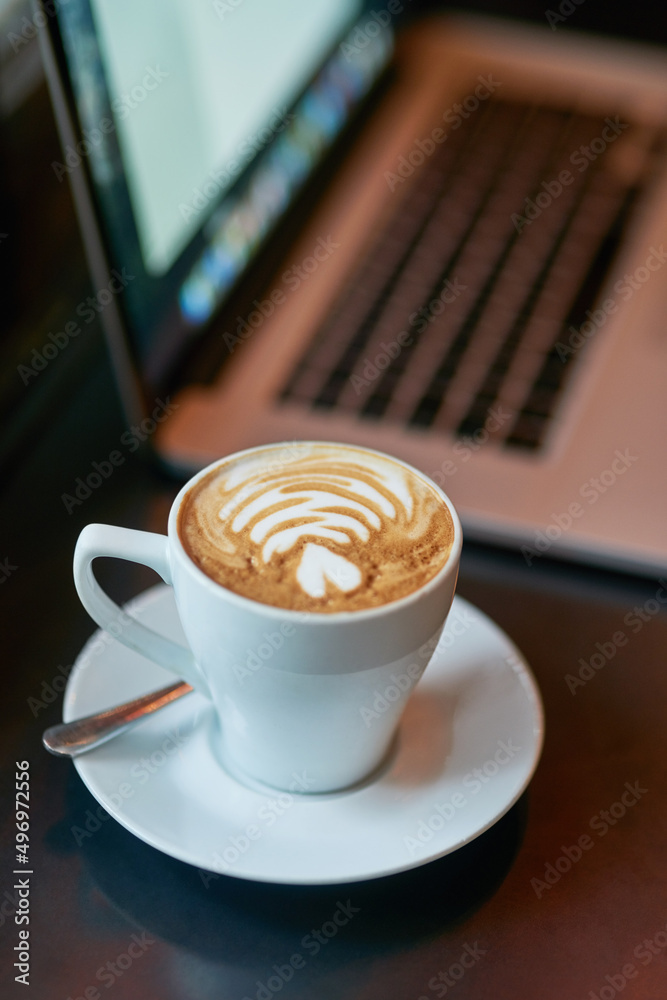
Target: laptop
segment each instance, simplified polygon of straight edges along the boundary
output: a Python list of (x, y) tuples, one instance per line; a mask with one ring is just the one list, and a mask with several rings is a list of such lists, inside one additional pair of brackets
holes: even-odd
[(458, 507), (467, 538), (519, 548), (528, 566), (555, 556), (652, 576), (667, 571), (665, 432), (667, 428), (667, 169), (667, 62), (660, 48), (451, 13), (402, 23), (397, 0), (380, 8), (355, 0), (143, 0), (71, 0), (46, 12), (43, 54), (64, 152), (53, 169), (72, 184), (90, 267), (127, 417), (170, 469), (186, 476), (223, 455), (257, 444), (308, 438), (363, 444), (404, 458), (440, 484)]

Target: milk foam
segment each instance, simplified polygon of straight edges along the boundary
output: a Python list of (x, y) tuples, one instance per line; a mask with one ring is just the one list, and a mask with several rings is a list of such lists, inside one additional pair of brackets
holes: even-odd
[(408, 594), (436, 573), (445, 562), (453, 540), (453, 525), (447, 507), (428, 483), (393, 461), (353, 447), (306, 444), (265, 449), (216, 468), (188, 493), (180, 511), (179, 531), (186, 549), (195, 562), (216, 581), (248, 597), (287, 608), (333, 611), (375, 606)]

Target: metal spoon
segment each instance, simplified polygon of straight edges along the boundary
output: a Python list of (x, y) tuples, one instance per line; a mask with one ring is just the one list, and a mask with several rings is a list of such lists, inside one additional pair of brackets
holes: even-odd
[(57, 756), (75, 757), (113, 738), (150, 714), (177, 700), (194, 689), (185, 682), (177, 682), (159, 690), (143, 696), (116, 707), (75, 720), (50, 727), (43, 733), (42, 742), (46, 749)]

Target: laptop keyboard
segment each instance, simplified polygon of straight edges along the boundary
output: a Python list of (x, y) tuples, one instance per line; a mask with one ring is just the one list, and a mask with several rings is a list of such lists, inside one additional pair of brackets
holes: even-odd
[(537, 451), (543, 446), (563, 389), (587, 342), (603, 330), (609, 316), (596, 302), (646, 172), (633, 127), (616, 118), (594, 118), (577, 112), (490, 99), (402, 180), (388, 178), (388, 198), (396, 197), (397, 206), (295, 368), (281, 394), (282, 401), (353, 413), (363, 420), (383, 420), (463, 438), (482, 431), (502, 446)]

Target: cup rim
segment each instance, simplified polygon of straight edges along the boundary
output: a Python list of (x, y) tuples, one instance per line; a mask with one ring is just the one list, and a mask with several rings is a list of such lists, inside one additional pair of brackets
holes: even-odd
[[(271, 442), (245, 448), (213, 461), (193, 476), (182, 486), (171, 505), (168, 521), (168, 534), (169, 542), (191, 575), (211, 592), (223, 596), (239, 608), (264, 614), (270, 617), (311, 623), (344, 622), (356, 622), (370, 620), (409, 606), (434, 590), (453, 572), (457, 572), (462, 548), (462, 528), (459, 516), (449, 496), (427, 475), (403, 459), (370, 447), (335, 441), (304, 439), (303, 440)], [(454, 537), (448, 557), (439, 571), (422, 586), (398, 599), (368, 608), (330, 612), (291, 609), (262, 602), (238, 593), (212, 579), (197, 566), (184, 548), (178, 529), (178, 515), (185, 496), (195, 484), (219, 466), (257, 452), (303, 445), (337, 447), (369, 453), (399, 464), (426, 482), (443, 500), (450, 514), (454, 528)]]

